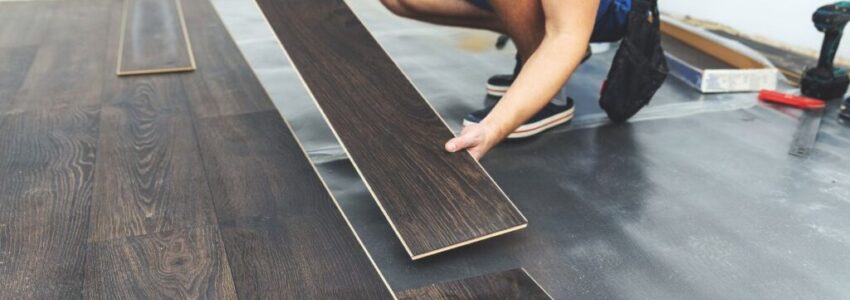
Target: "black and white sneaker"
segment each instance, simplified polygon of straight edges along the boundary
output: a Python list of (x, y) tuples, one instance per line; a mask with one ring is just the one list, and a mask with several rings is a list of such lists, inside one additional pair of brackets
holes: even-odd
[(840, 117), (850, 120), (850, 98), (846, 98), (848, 99), (845, 99), (841, 106), (840, 111)]
[[(575, 108), (574, 102), (571, 98), (567, 98), (567, 104), (562, 106), (549, 103), (541, 110), (513, 132), (507, 136), (508, 139), (516, 139), (529, 137), (570, 121), (573, 117)], [(494, 105), (468, 114), (463, 121), (464, 126), (480, 123), (490, 112)]]
[[(517, 56), (517, 62), (513, 74), (505, 74), (495, 75), (489, 78), (486, 85), (487, 95), (495, 97), (500, 97), (504, 95), (512, 84), (515, 78), (518, 74), (522, 67)], [(587, 50), (581, 62), (583, 63), (589, 59), (592, 55), (591, 48), (588, 46)]]

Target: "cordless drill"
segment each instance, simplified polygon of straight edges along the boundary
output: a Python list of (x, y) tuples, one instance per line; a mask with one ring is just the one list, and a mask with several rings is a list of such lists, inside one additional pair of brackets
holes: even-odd
[(825, 35), (817, 67), (807, 69), (804, 73), (801, 84), (801, 90), (804, 95), (818, 99), (827, 100), (842, 97), (846, 92), (850, 83), (850, 79), (846, 70), (834, 67), (833, 64), (845, 26), (850, 19), (850, 2), (844, 1), (820, 7), (812, 16), (817, 31), (824, 32)]

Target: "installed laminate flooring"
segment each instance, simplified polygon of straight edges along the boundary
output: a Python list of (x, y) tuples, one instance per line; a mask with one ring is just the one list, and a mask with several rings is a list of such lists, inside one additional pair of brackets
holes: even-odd
[(216, 225), (198, 228), (164, 232), (95, 243), (89, 247), (87, 263), (87, 274), (99, 274), (89, 278), (86, 282), (85, 297), (101, 299), (237, 299), (229, 267)]
[(100, 97), (105, 37), (106, 20), (99, 17), (110, 6), (83, 0), (59, 2), (0, 3), (0, 14), (12, 13), (9, 17), (0, 17), (0, 65), (0, 171), (0, 286), (0, 299), (57, 299), (80, 298), (84, 283), (84, 272), (90, 211), (95, 183), (96, 158), (100, 112)]
[[(322, 297), (379, 299), (394, 297), (354, 233), (236, 47), (207, 0), (184, 0), (187, 25), (200, 46), (197, 59), (204, 64), (197, 72), (115, 77), (123, 0), (70, 0), (59, 2), (27, 2), (31, 5), (15, 5), (15, 11), (34, 13), (36, 9), (47, 9), (52, 18), (31, 18), (31, 28), (51, 29), (24, 31), (30, 39), (19, 45), (0, 27), (0, 117), (0, 237), (0, 299), (235, 298), (309, 298)], [(1, 26), (20, 19), (0, 19)], [(0, 3), (0, 14), (4, 14), (7, 3)]]
[(184, 12), (190, 37), (196, 50), (195, 57), (199, 68), (196, 76), (182, 76), (190, 105), (195, 116), (204, 118), (258, 112), (276, 109), (257, 80), (252, 70), (243, 57), (211, 5), (204, 0), (202, 4), (196, 0), (184, 0)]
[(188, 37), (180, 0), (125, 0), (125, 11), (123, 15), (121, 45), (119, 51), (117, 75), (133, 75), (188, 71), (196, 69), (190, 41)]
[(186, 95), (179, 77), (171, 74), (156, 76), (139, 76), (123, 78), (111, 83), (106, 89), (100, 121), (97, 173), (90, 239), (98, 241), (215, 223), (211, 199), (200, 157), (190, 114), (186, 105)]
[(483, 239), (526, 227), (527, 221), (476, 161), (467, 153), (449, 154), (443, 148), (443, 143), (454, 137), (452, 133), (342, 0), (299, 1), (295, 0), (260, 0), (259, 4), (299, 73), (307, 85), (344, 147), (381, 207), (411, 258), (418, 259)]
[(94, 182), (95, 157), (99, 108), (95, 106), (86, 106), (51, 110), (41, 110), (12, 114), (0, 115), (0, 213), (0, 299), (58, 299), (79, 297), (83, 282), (88, 220)]
[(399, 299), (407, 300), (422, 299), (489, 299), (493, 300), (498, 299), (505, 300), (552, 299), (523, 269), (513, 269), (511, 270), (458, 280), (438, 283), (420, 288), (402, 291), (397, 295)]

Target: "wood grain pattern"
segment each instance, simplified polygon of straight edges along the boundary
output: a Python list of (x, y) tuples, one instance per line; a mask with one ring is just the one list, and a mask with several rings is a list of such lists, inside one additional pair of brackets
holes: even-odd
[(135, 75), (189, 71), (196, 69), (191, 43), (186, 28), (180, 0), (125, 0), (125, 9), (122, 24), (121, 46), (119, 48), (117, 75)]
[(227, 261), (218, 231), (214, 225), (200, 228), (174, 231), (167, 231), (154, 234), (93, 243), (90, 248), (87, 263), (87, 276), (85, 298), (90, 299), (236, 299), (236, 295)]
[(288, 299), (392, 299), (392, 294), (357, 239), (354, 233), (276, 110), (235, 116), (211, 118), (202, 121), (198, 126), (204, 152), (204, 161), (212, 189), (223, 238), (232, 270), (237, 292), (241, 298)]
[(430, 299), (434, 300), (443, 299), (472, 299), (503, 300), (552, 299), (523, 269), (514, 269), (506, 271), (453, 281), (439, 283), (416, 289), (406, 290), (397, 294), (398, 298), (406, 300), (423, 299)]
[(86, 237), (93, 186), (99, 108), (88, 106), (54, 110), (42, 110), (13, 114), (0, 115), (0, 195), (0, 274), (0, 299), (58, 299), (79, 297), (82, 290), (86, 244)]
[(259, 4), (295, 66), (354, 163), (413, 259), (417, 259), (485, 238), (525, 227), (527, 221), (475, 160), (467, 153), (449, 154), (443, 148), (443, 144), (454, 136), (451, 132), (342, 0), (299, 1), (295, 0), (259, 0)]
[(243, 57), (218, 17), (216, 12), (208, 0), (184, 0), (184, 11), (190, 36), (197, 51), (196, 60), (200, 68), (197, 72), (201, 76), (183, 76), (184, 83), (192, 109), (195, 115), (203, 118), (257, 112), (276, 109), (270, 100), (248, 64)]
[(186, 96), (179, 77), (170, 74), (150, 77), (130, 77), (119, 80), (107, 88), (117, 90), (105, 92), (106, 97), (101, 115), (97, 171), (90, 240), (98, 241), (216, 223), (210, 194), (200, 157), (191, 118), (186, 106)]

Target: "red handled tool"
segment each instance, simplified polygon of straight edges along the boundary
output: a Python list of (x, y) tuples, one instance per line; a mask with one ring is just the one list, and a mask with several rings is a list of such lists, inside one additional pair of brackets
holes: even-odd
[(804, 109), (819, 109), (825, 107), (825, 102), (818, 99), (811, 98), (789, 94), (787, 94), (769, 90), (761, 90), (759, 93), (758, 98), (763, 101), (777, 103)]
[(768, 90), (761, 90), (758, 97), (763, 101), (777, 103), (803, 109), (804, 113), (800, 118), (800, 122), (794, 134), (791, 148), (789, 154), (800, 157), (805, 157), (809, 155), (814, 147), (822, 118), (825, 110), (825, 101), (817, 99), (794, 95)]

